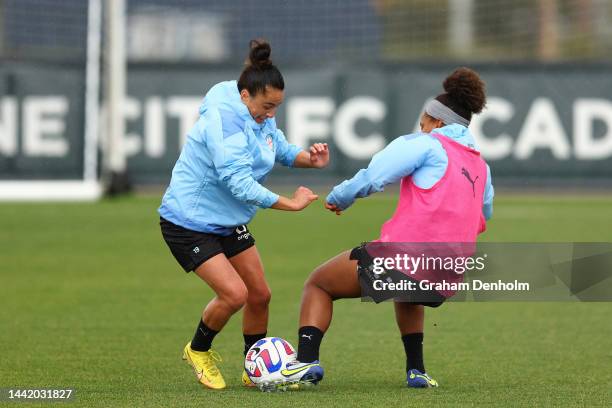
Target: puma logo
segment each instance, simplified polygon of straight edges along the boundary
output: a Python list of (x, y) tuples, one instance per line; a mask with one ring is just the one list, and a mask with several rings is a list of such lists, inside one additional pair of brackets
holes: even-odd
[(308, 335), (304, 334), (303, 333), (301, 337), (308, 338), (310, 340), (312, 340), (312, 334)]
[(477, 176), (473, 181), (467, 169), (463, 167), (462, 168), (462, 173), (468, 180), (471, 183), (473, 191), (473, 195), (475, 198), (475, 184), (479, 177)]

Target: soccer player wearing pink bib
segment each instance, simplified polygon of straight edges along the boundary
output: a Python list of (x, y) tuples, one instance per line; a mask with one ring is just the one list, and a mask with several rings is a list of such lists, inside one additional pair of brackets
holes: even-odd
[[(445, 92), (427, 103), (420, 122), (421, 132), (399, 137), (373, 157), (367, 169), (362, 169), (352, 178), (335, 187), (327, 197), (325, 207), (339, 215), (353, 204), (355, 200), (383, 190), (385, 185), (400, 181), (400, 197), (395, 213), (382, 227), (378, 243), (475, 243), (478, 235), (486, 229), (486, 220), (491, 217), (494, 192), (489, 167), (482, 158), (468, 129), (473, 114), (481, 112), (486, 102), (484, 83), (476, 72), (467, 68), (459, 68), (446, 78), (443, 84)], [(316, 383), (323, 378), (323, 369), (319, 362), (319, 349), (324, 334), (331, 322), (334, 300), (363, 296), (361, 284), (372, 265), (372, 256), (364, 244), (356, 248), (343, 252), (317, 268), (306, 282), (301, 305), (298, 358), (289, 368), (295, 375), (294, 381)], [(436, 293), (437, 298), (426, 301), (395, 301), (395, 314), (406, 354), (407, 386), (416, 388), (435, 387), (439, 384), (426, 373), (423, 360), (424, 306), (438, 307), (448, 295)]]

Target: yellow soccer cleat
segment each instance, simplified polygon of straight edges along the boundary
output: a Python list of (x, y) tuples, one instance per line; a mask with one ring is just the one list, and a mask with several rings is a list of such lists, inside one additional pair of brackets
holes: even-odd
[(242, 382), (245, 387), (256, 387), (256, 386), (252, 381), (246, 372), (246, 370), (243, 370), (242, 377)]
[(219, 370), (216, 365), (216, 362), (221, 362), (222, 360), (219, 354), (213, 350), (205, 351), (206, 352), (195, 351), (191, 349), (191, 341), (184, 347), (183, 358), (188, 364), (192, 366), (199, 382), (205, 386), (212, 389), (222, 389), (226, 387), (226, 384)]

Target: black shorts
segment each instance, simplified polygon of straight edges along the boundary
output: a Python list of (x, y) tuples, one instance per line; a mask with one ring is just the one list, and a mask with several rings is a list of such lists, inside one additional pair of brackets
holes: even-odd
[(217, 254), (223, 253), (228, 259), (255, 245), (255, 240), (245, 224), (235, 228), (231, 235), (227, 236), (206, 233), (190, 230), (172, 223), (164, 218), (160, 217), (160, 226), (163, 237), (174, 257), (186, 272), (193, 271), (203, 263)]
[[(412, 304), (417, 304), (435, 308), (441, 305), (447, 299), (436, 291), (419, 289), (418, 282), (400, 271), (394, 270), (387, 270), (382, 274), (377, 275), (373, 273), (373, 258), (366, 250), (365, 245), (368, 243), (364, 243), (359, 246), (352, 249), (349, 258), (358, 261), (357, 271), (358, 279), (362, 292), (362, 298), (369, 298), (376, 303), (392, 299), (398, 302), (404, 302)], [(412, 281), (416, 283), (416, 290), (404, 291), (400, 293), (391, 291), (378, 291), (373, 289), (374, 281), (382, 279), (389, 282)]]

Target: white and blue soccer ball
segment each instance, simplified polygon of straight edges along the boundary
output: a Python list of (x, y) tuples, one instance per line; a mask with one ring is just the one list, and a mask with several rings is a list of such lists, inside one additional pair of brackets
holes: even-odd
[(286, 377), (282, 372), (287, 369), (287, 364), (296, 360), (297, 354), (295, 350), (291, 344), (285, 340), (279, 337), (266, 337), (256, 342), (248, 351), (245, 358), (244, 367), (248, 376), (254, 384), (260, 387), (275, 384), (281, 384), (286, 381)]

